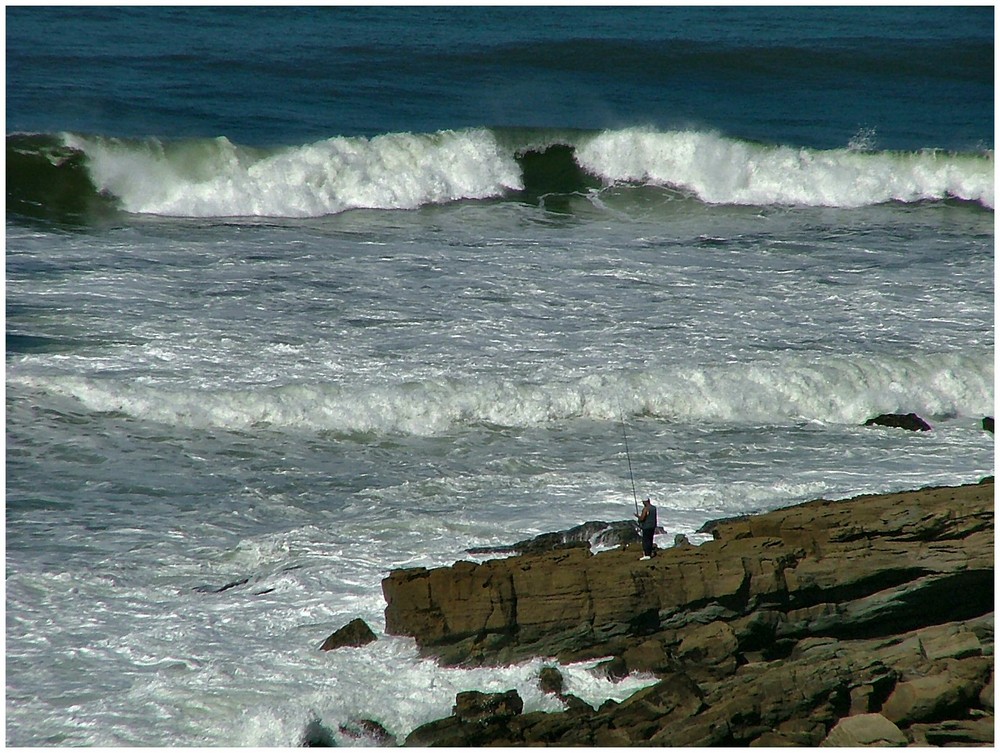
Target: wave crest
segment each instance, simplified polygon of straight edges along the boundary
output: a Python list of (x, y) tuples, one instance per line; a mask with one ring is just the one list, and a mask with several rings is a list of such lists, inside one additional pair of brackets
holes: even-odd
[(97, 190), (118, 197), (124, 210), (134, 213), (202, 217), (255, 216), (310, 217), (334, 214), (355, 208), (406, 209), (461, 199), (480, 199), (498, 196), (507, 188), (520, 188), (520, 177), (515, 160), (502, 154), (490, 132), (482, 130), (446, 131), (430, 134), (388, 134), (369, 139), (339, 137), (274, 152), (239, 147), (224, 138), (171, 145), (155, 139), (138, 142), (66, 134), (66, 145), (86, 154), (92, 179)]
[(916, 202), (956, 199), (994, 208), (993, 154), (866, 151), (857, 144), (833, 151), (758, 144), (701, 131), (660, 131), (634, 128), (600, 132), (481, 128), (423, 134), (393, 133), (372, 137), (338, 137), (293, 147), (262, 149), (237, 145), (224, 138), (169, 141), (153, 138), (139, 140), (72, 134), (7, 136), (8, 212), (20, 216), (76, 220), (117, 208), (130, 213), (185, 217), (319, 217), (361, 208), (405, 210), (459, 200), (507, 199), (535, 203), (551, 195), (593, 195), (610, 186), (654, 185), (680, 190), (708, 204), (854, 207), (891, 202)]
[(666, 132), (638, 129), (628, 129), (603, 133), (577, 148), (577, 160), (587, 169), (610, 182), (652, 183), (687, 190), (704, 202), (716, 204), (857, 207), (894, 201), (909, 202), (955, 198), (994, 207), (994, 180), (992, 156), (950, 155), (934, 151), (907, 153), (862, 151), (855, 148), (823, 151), (781, 146), (766, 146), (697, 131)]

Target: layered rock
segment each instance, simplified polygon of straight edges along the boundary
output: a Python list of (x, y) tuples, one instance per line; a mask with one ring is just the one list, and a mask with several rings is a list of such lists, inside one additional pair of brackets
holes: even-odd
[[(919, 742), (979, 742), (992, 719), (993, 627), (993, 487), (991, 483), (833, 501), (820, 500), (766, 514), (712, 523), (712, 542), (663, 550), (651, 561), (639, 561), (636, 546), (592, 555), (586, 544), (478, 564), (462, 562), (448, 568), (393, 571), (384, 582), (387, 633), (414, 636), (421, 651), (451, 665), (503, 664), (541, 655), (567, 661), (612, 656), (607, 673), (653, 672), (660, 680), (621, 704), (607, 704), (597, 711), (575, 704), (563, 714), (514, 714), (486, 735), (491, 744), (629, 745), (818, 744), (827, 738)], [(457, 716), (414, 732), (418, 744), (459, 744), (469, 722)], [(485, 744), (481, 722), (466, 744)], [(844, 718), (876, 714), (880, 719), (853, 721), (840, 726)]]

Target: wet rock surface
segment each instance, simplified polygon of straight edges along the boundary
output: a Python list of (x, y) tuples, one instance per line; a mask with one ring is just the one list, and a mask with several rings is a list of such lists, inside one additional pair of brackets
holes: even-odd
[(820, 500), (755, 516), (711, 523), (712, 542), (663, 550), (651, 561), (640, 561), (638, 545), (592, 554), (587, 543), (476, 564), (462, 561), (448, 568), (397, 570), (384, 580), (387, 633), (414, 636), (422, 653), (449, 665), (500, 665), (539, 656), (564, 662), (611, 657), (601, 665), (610, 677), (637, 672), (651, 673), (658, 681), (620, 703), (607, 702), (597, 710), (564, 696), (565, 712), (523, 712), (509, 695), (496, 701), (505, 713), (477, 718), (459, 712), (413, 731), (407, 745), (686, 745), (992, 745), (993, 699), (993, 483), (988, 482), (834, 501)]

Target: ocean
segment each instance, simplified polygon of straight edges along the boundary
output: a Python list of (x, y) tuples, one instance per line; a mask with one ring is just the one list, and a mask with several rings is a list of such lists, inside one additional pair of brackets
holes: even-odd
[[(59, 7), (6, 8), (6, 743), (11, 746), (297, 746), (310, 723), (322, 724), (342, 746), (372, 744), (349, 733), (357, 719), (375, 719), (397, 738), (450, 711), (457, 691), (518, 689), (528, 711), (562, 708), (536, 686), (542, 659), (500, 669), (447, 669), (420, 657), (411, 639), (385, 635), (380, 581), (393, 569), (480, 559), (465, 550), (634, 515), (635, 494), (658, 505), (664, 548), (680, 533), (697, 543), (706, 520), (825, 498), (976, 481), (994, 471), (994, 440), (980, 422), (994, 413), (994, 11), (992, 7)], [(583, 663), (565, 667), (566, 689), (593, 704), (625, 698), (652, 679), (636, 675), (614, 685)], [(327, 635), (358, 616), (380, 637), (365, 648), (320, 652)], [(928, 433), (863, 426), (868, 417), (914, 411), (934, 426)]]

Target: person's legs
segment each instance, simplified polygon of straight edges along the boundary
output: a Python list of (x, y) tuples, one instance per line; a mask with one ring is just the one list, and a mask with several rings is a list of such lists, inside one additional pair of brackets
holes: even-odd
[(651, 529), (644, 529), (642, 532), (642, 543), (644, 556), (651, 557), (653, 552), (653, 541), (654, 531)]

